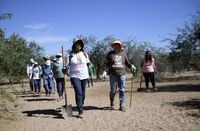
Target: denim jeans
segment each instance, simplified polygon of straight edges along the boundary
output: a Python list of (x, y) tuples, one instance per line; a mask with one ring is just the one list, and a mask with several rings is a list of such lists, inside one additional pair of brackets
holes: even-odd
[(115, 93), (116, 95), (117, 85), (119, 89), (119, 97), (120, 105), (123, 105), (125, 100), (125, 79), (126, 79), (125, 75), (116, 76), (114, 75), (110, 75), (110, 100), (113, 101), (114, 101)]
[(33, 80), (34, 86), (34, 91), (38, 93), (40, 92), (40, 87), (41, 87), (40, 83), (40, 79), (35, 79)]
[(63, 96), (64, 86), (64, 78), (58, 78), (56, 79), (56, 83), (57, 87), (56, 85), (57, 89), (57, 92), (60, 98), (60, 96)]
[(78, 110), (78, 112), (82, 112), (83, 111), (83, 107), (85, 98), (85, 93), (86, 85), (88, 81), (88, 79), (81, 80), (77, 78), (71, 78), (71, 82), (72, 82), (75, 93), (75, 98)]
[(53, 78), (43, 78), (43, 81), (46, 94), (52, 94), (54, 91), (54, 83)]

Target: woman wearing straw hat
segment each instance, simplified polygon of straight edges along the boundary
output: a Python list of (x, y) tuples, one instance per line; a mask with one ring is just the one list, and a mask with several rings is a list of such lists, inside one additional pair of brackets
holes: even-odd
[(133, 72), (136, 70), (135, 66), (131, 64), (127, 57), (126, 53), (123, 50), (123, 44), (119, 41), (115, 41), (111, 43), (111, 47), (114, 49), (108, 53), (106, 57), (107, 65), (108, 69), (108, 73), (110, 77), (110, 104), (111, 108), (114, 108), (114, 99), (116, 92), (116, 84), (118, 85), (119, 89), (119, 110), (121, 111), (125, 111), (124, 100), (125, 102), (125, 66), (130, 67)]

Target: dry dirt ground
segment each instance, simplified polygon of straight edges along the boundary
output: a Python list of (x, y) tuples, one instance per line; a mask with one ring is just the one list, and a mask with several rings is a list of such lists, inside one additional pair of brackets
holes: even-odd
[[(85, 101), (83, 118), (77, 118), (78, 113), (75, 106), (76, 106), (74, 98), (74, 92), (73, 88), (67, 88), (68, 101), (73, 107), (73, 116), (63, 120), (61, 113), (61, 107), (65, 104), (64, 100), (60, 101), (57, 101), (57, 93), (54, 96), (48, 97), (43, 94), (39, 97), (39, 96), (28, 91), (29, 88), (27, 82), (23, 88), (16, 84), (15, 91), (11, 91), (17, 96), (21, 108), (17, 112), (20, 114), (16, 120), (0, 120), (0, 131), (78, 131), (200, 131), (200, 73), (188, 72), (188, 73), (166, 78), (159, 78), (156, 82), (159, 91), (155, 92), (144, 92), (146, 91), (137, 92), (137, 88), (139, 87), (139, 79), (134, 79), (132, 101), (131, 107), (129, 109), (131, 89), (131, 74), (127, 75), (126, 88), (126, 105), (127, 111), (125, 112), (118, 111), (119, 105), (119, 95), (117, 92), (115, 99), (115, 109), (111, 110), (109, 107), (109, 81), (96, 81), (93, 87), (87, 88)], [(68, 81), (68, 87), (70, 86)], [(144, 88), (144, 82), (142, 86)], [(24, 88), (26, 92), (23, 92)]]

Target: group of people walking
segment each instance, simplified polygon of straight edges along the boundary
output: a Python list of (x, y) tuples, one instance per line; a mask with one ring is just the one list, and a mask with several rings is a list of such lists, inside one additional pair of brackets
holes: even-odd
[[(75, 92), (75, 99), (78, 111), (78, 116), (82, 117), (83, 113), (83, 107), (85, 99), (86, 87), (87, 85), (90, 86), (88, 82), (91, 82), (91, 86), (93, 86), (92, 76), (94, 72), (94, 68), (91, 62), (88, 55), (84, 50), (84, 44), (83, 40), (79, 39), (74, 41), (72, 46), (72, 50), (67, 56), (65, 63), (65, 67), (63, 67), (62, 60), (62, 55), (57, 53), (56, 57), (56, 61), (53, 62), (52, 65), (48, 57), (43, 57), (45, 62), (41, 66), (41, 70), (38, 66), (37, 62), (34, 62), (31, 58), (32, 72), (31, 74), (29, 69), (27, 67), (27, 72), (30, 79), (33, 78), (34, 84), (29, 83), (32, 91), (33, 89), (33, 84), (36, 92), (41, 90), (37, 87), (40, 87), (40, 77), (41, 75), (44, 81), (44, 86), (46, 93), (51, 95), (54, 91), (53, 80), (55, 77), (57, 90), (59, 97), (59, 99), (63, 99), (64, 74), (69, 74), (70, 80)], [(114, 109), (114, 100), (117, 88), (119, 88), (119, 111), (126, 111), (125, 106), (125, 82), (126, 78), (125, 73), (126, 66), (132, 70), (133, 74), (136, 70), (136, 67), (130, 62), (126, 54), (123, 49), (123, 45), (121, 41), (115, 41), (111, 43), (112, 50), (107, 54), (106, 59), (106, 63), (105, 63), (107, 71), (107, 75), (109, 75), (110, 85), (110, 107)], [(155, 64), (150, 51), (148, 51), (145, 56), (141, 63), (142, 72), (145, 78), (146, 87), (149, 88), (149, 79), (150, 79), (154, 88), (156, 88), (155, 85), (154, 75), (155, 69)], [(92, 69), (88, 67), (93, 67)], [(39, 75), (36, 73), (40, 73)]]

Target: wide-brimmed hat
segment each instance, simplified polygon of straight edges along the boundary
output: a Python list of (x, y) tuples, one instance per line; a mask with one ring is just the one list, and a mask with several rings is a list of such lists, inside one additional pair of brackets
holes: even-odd
[(49, 60), (50, 59), (49, 56), (45, 55), (46, 56), (43, 56), (44, 61), (45, 60)]
[(111, 47), (114, 48), (114, 45), (117, 44), (121, 46), (121, 49), (123, 45), (121, 41), (117, 40), (115, 42), (114, 40), (111, 44)]
[(76, 44), (80, 44), (81, 48), (82, 51), (84, 47), (84, 43), (82, 39), (77, 39), (73, 41), (72, 50), (76, 50), (75, 49)]
[(62, 57), (62, 55), (63, 54), (60, 53), (56, 54), (56, 57)]
[(34, 62), (34, 65), (38, 65), (38, 62)]

